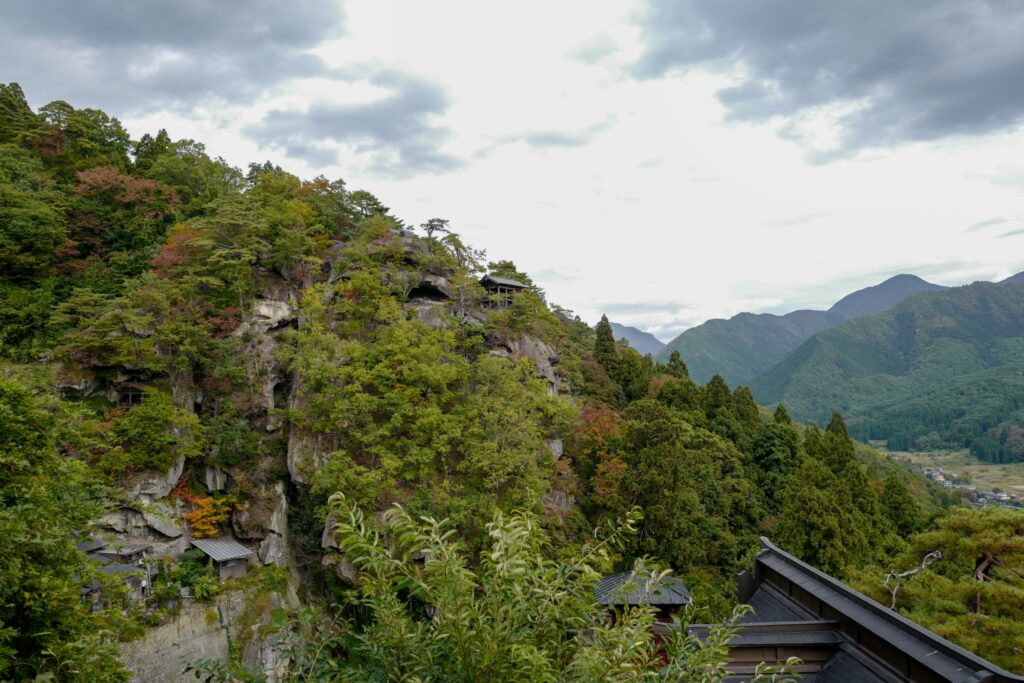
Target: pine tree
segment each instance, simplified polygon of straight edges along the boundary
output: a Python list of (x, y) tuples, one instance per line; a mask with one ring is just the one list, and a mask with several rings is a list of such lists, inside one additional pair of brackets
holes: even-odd
[(681, 379), (689, 379), (688, 367), (681, 357), (677, 350), (673, 350), (670, 355), (666, 368), (669, 374)]
[(594, 357), (605, 369), (609, 376), (617, 380), (619, 367), (618, 356), (613, 332), (606, 315), (602, 315), (600, 322), (596, 325), (596, 336), (594, 348)]
[(788, 411), (783, 404), (780, 403), (776, 408), (774, 415), (775, 422), (781, 424), (792, 424), (792, 420)]
[(849, 438), (848, 428), (841, 414), (837, 411), (833, 413), (833, 415), (826, 429), (827, 432), (839, 435), (845, 438)]
[(906, 483), (894, 473), (886, 478), (881, 497), (882, 510), (902, 537), (907, 538), (920, 528), (922, 520), (922, 513), (920, 507), (907, 491)]

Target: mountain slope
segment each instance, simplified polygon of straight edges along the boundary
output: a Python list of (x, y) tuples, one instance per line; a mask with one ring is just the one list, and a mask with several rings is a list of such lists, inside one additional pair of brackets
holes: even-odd
[(927, 291), (941, 291), (949, 288), (928, 282), (914, 275), (902, 274), (893, 277), (877, 285), (859, 290), (844, 297), (834, 304), (828, 311), (828, 317), (832, 324), (837, 324), (859, 317), (874, 315), (890, 309), (912, 294)]
[(1009, 283), (1024, 282), (1024, 271), (1022, 271), (1001, 281), (1001, 283)]
[(626, 326), (614, 322), (610, 323), (612, 329), (613, 335), (616, 340), (626, 339), (631, 347), (636, 350), (645, 355), (649, 354), (654, 355), (658, 354), (666, 345), (651, 334), (633, 327)]
[(978, 283), (946, 291), (923, 293), (908, 298), (889, 311), (876, 316), (856, 319), (815, 335), (750, 385), (759, 401), (765, 403), (783, 402), (796, 419), (825, 421), (834, 409), (848, 417), (852, 433), (861, 438), (888, 439), (891, 447), (969, 446), (977, 456), (996, 461), (1024, 459), (1024, 283)]
[(859, 290), (842, 298), (827, 311), (801, 310), (782, 315), (741, 313), (727, 320), (715, 319), (684, 332), (668, 344), (657, 358), (664, 362), (672, 350), (677, 350), (688, 365), (692, 377), (699, 382), (706, 382), (715, 374), (720, 374), (730, 385), (747, 384), (777, 363), (803, 342), (815, 334), (856, 317), (875, 314), (887, 310), (911, 294), (944, 288), (912, 275), (897, 275), (877, 285)]

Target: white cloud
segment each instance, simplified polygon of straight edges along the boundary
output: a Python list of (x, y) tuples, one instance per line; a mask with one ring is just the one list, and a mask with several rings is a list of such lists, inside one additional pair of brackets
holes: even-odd
[[(886, 147), (821, 164), (808, 161), (808, 142), (826, 149), (834, 143), (836, 110), (802, 111), (769, 119), (731, 120), (718, 92), (744, 77), (734, 67), (698, 68), (639, 81), (628, 72), (644, 48), (634, 22), (642, 3), (544, 2), (528, 0), (508, 5), (461, 0), (415, 3), (392, 0), (354, 0), (344, 5), (344, 33), (308, 50), (323, 63), (325, 72), (272, 82), (255, 102), (121, 117), (135, 136), (166, 126), (173, 137), (193, 137), (238, 165), (270, 158), (307, 177), (322, 173), (375, 193), (411, 225), (441, 215), (474, 246), (486, 248), (491, 259), (509, 258), (531, 273), (550, 298), (591, 322), (613, 308), (616, 321), (648, 329), (664, 339), (703, 320), (742, 312), (829, 305), (845, 293), (909, 270), (946, 285), (1024, 270), (1024, 258), (1012, 252), (1019, 236), (998, 237), (1024, 226), (1020, 209), (1024, 133), (1007, 130)], [(414, 109), (399, 112), (416, 130), (372, 127), (351, 108), (383, 96), (332, 75), (366, 64), (415, 77), (421, 98), (407, 98)], [(331, 125), (330, 112), (338, 110), (359, 124), (374, 146)], [(301, 117), (271, 116), (275, 112), (314, 112), (323, 140), (311, 129), (288, 132), (286, 123), (302, 125)], [(247, 133), (267, 120), (276, 122), (287, 135), (252, 138)], [(402, 169), (402, 150), (437, 155)], [(22, 82), (30, 96), (50, 86)], [(4, 80), (24, 80), (1, 67)], [(278, 152), (295, 144), (293, 160)]]

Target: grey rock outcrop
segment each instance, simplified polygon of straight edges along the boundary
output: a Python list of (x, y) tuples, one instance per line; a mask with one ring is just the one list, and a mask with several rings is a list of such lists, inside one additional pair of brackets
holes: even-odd
[(228, 474), (219, 468), (211, 465), (206, 465), (204, 471), (204, 477), (206, 489), (211, 492), (218, 491), (222, 491), (226, 490), (228, 479)]
[(559, 438), (549, 439), (544, 441), (551, 453), (553, 462), (556, 462), (562, 458), (564, 451), (563, 441)]
[(552, 517), (559, 518), (564, 518), (570, 514), (575, 504), (575, 497), (563, 491), (557, 490), (551, 490), (542, 497), (540, 502), (543, 507), (546, 514)]
[(123, 487), (128, 500), (151, 503), (166, 497), (175, 487), (184, 469), (185, 457), (181, 454), (167, 471), (162, 473), (146, 472), (139, 473), (128, 478)]
[(174, 539), (181, 537), (184, 532), (183, 525), (177, 511), (162, 503), (156, 503), (141, 512), (145, 525), (163, 536)]
[(269, 683), (282, 680), (285, 673), (282, 638), (276, 634), (253, 638), (254, 631), (242, 632), (241, 627), (244, 615), (246, 622), (256, 619), (250, 626), (269, 624), (272, 611), (285, 603), (279, 596), (272, 594), (266, 608), (257, 614), (247, 613), (252, 598), (243, 591), (233, 591), (217, 597), (214, 603), (189, 602), (183, 606), (176, 618), (161, 626), (148, 630), (142, 638), (121, 645), (121, 659), (132, 673), (132, 681), (139, 683), (169, 683), (186, 680), (185, 668), (189, 664), (201, 660), (228, 661), (231, 643), (245, 643), (241, 650), (242, 662), (249, 667), (261, 670)]
[(296, 320), (297, 312), (293, 294), (287, 291), (269, 290), (253, 302), (251, 312), (232, 334), (245, 340), (243, 354), (246, 360), (246, 374), (250, 385), (258, 389), (253, 395), (253, 408), (265, 416), (266, 431), (274, 431), (280, 427), (280, 417), (273, 413), (275, 406), (275, 388), (282, 380), (275, 356), (276, 346), (275, 331), (288, 327)]
[(284, 482), (277, 482), (273, 490), (276, 498), (276, 503), (267, 526), (266, 536), (260, 544), (257, 555), (263, 564), (286, 564), (289, 556), (288, 547), (288, 506)]
[(555, 396), (566, 389), (561, 374), (556, 368), (559, 359), (555, 351), (542, 341), (530, 335), (523, 334), (516, 338), (503, 341), (496, 345), (489, 353), (494, 356), (508, 358), (523, 357), (530, 358), (537, 370), (538, 374), (548, 382), (548, 393)]

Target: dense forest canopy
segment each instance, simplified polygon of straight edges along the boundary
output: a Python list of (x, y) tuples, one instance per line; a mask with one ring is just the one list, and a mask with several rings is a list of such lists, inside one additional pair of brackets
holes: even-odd
[(890, 450), (923, 450), (966, 447), (979, 459), (991, 462), (1015, 462), (1024, 460), (1024, 375), (1020, 370), (1024, 356), (1024, 286), (1016, 282), (990, 283), (979, 282), (967, 286), (911, 296), (884, 314), (857, 319), (816, 335), (752, 384), (755, 394), (765, 403), (784, 401), (798, 420), (824, 420), (834, 408), (844, 411), (857, 438), (886, 440)]
[[(172, 140), (164, 130), (133, 142), (116, 118), (59, 101), (32, 111), (17, 84), (0, 86), (0, 369), (0, 494), (0, 678), (24, 681), (43, 671), (61, 680), (126, 680), (113, 644), (139, 636), (154, 615), (113, 596), (104, 609), (88, 610), (77, 593), (92, 571), (74, 542), (97, 529), (104, 510), (142, 510), (173, 497), (197, 537), (240, 528), (239, 512), (259, 509), (269, 491), (288, 497), (288, 562), (315, 617), (297, 615), (296, 633), (314, 623), (331, 658), (309, 661), (308, 680), (330, 680), (355, 667), (385, 667), (374, 654), (405, 636), (388, 625), (440, 639), (459, 623), (428, 628), (408, 615), (425, 604), (513, 610), (519, 660), (470, 661), (446, 646), (469, 680), (486, 666), (516, 667), (528, 661), (590, 680), (600, 667), (654, 661), (646, 611), (584, 643), (565, 639), (568, 621), (594, 618), (594, 602), (582, 587), (599, 572), (628, 569), (646, 557), (684, 579), (707, 622), (734, 614), (733, 579), (766, 535), (817, 567), (841, 577), (862, 577), (949, 540), (956, 519), (986, 527), (1005, 523), (968, 510), (946, 511), (958, 501), (929, 489), (919, 476), (853, 443), (838, 413), (823, 430), (794, 423), (785, 407), (767, 414), (746, 387), (731, 388), (719, 375), (696, 384), (678, 352), (661, 365), (616, 341), (606, 318), (594, 329), (565, 313), (510, 261), (489, 261), (441, 218), (409, 227), (374, 195), (321, 176), (305, 181), (269, 162), (236, 169), (192, 140)], [(964, 586), (933, 609), (927, 591), (905, 593), (900, 608), (927, 624), (956, 624), (942, 631), (1004, 665), (1024, 669), (1023, 655), (1000, 646), (1024, 605), (1005, 567), (1020, 566), (1014, 546), (969, 549), (939, 575)], [(525, 571), (558, 577), (569, 592), (528, 613), (508, 602), (532, 578), (502, 574), (500, 550)], [(984, 577), (994, 587), (1006, 578), (1009, 602), (974, 598), (962, 570), (979, 551), (999, 559)], [(216, 589), (186, 557), (161, 576), (168, 591), (188, 586), (198, 597)], [(339, 547), (371, 578), (359, 588), (323, 566)], [(439, 571), (408, 592), (423, 568), (409, 562), (408, 533), (434, 548), (424, 571)], [(512, 297), (490, 295), (479, 282), (485, 271), (520, 281), (526, 288)], [(169, 474), (171, 485), (142, 501), (137, 481)], [(957, 611), (986, 616), (991, 639), (955, 618)], [(680, 639), (673, 660), (681, 668), (700, 653)], [(465, 622), (496, 638), (508, 635), (466, 613)], [(620, 540), (591, 555), (602, 534), (607, 529)], [(209, 487), (209, 471), (228, 473), (224, 487)], [(616, 665), (608, 653), (633, 647)], [(483, 595), (464, 588), (490, 581)], [(223, 675), (241, 676), (237, 661)]]

